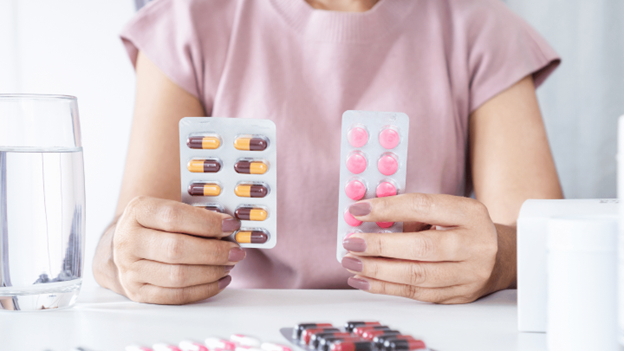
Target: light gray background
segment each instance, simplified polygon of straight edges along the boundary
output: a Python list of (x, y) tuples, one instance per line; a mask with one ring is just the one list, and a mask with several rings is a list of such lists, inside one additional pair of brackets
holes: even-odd
[[(101, 232), (112, 218), (120, 186), (131, 121), (134, 97), (134, 72), (118, 37), (119, 31), (135, 12), (135, 0), (86, 1), (82, 0), (0, 0), (0, 92), (62, 93), (77, 96), (81, 115), (85, 161), (87, 205), (87, 238), (86, 285), (95, 284), (90, 273), (93, 252)], [(563, 57), (563, 64), (538, 92), (565, 195), (570, 198), (615, 197), (616, 118), (624, 113), (624, 0), (506, 0), (510, 7), (524, 17), (540, 31)]]

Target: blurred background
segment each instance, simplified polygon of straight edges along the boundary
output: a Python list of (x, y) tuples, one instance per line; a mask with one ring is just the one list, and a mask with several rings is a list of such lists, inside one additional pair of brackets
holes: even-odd
[[(94, 250), (101, 233), (112, 218), (120, 185), (131, 123), (134, 95), (134, 71), (117, 35), (122, 27), (147, 0), (116, 0), (98, 1), (72, 0), (0, 0), (0, 93), (16, 92), (68, 94), (77, 96), (80, 110), (85, 162), (87, 205), (87, 245), (85, 286), (95, 286), (90, 266)], [(545, 37), (563, 58), (563, 64), (538, 91), (541, 106), (560, 178), (567, 198), (612, 198), (616, 196), (616, 120), (624, 111), (624, 0), (506, 0), (507, 5), (531, 24)]]

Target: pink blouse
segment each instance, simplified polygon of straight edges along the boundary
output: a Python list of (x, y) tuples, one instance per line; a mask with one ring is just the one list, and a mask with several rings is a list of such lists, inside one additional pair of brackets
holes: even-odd
[(559, 64), (558, 56), (539, 34), (498, 0), (382, 0), (364, 14), (314, 10), (303, 0), (157, 0), (139, 12), (123, 30), (122, 39), (134, 63), (139, 49), (174, 82), (200, 100), (209, 116), (271, 119), (277, 124), (278, 152), (278, 235), (276, 248), (271, 250), (248, 250), (247, 258), (232, 271), (233, 287), (274, 288), (347, 288), (346, 280), (349, 275), (335, 259), (339, 182), (341, 114), (349, 109), (405, 112), (410, 118), (409, 156), (407, 163), (407, 192), (440, 193), (463, 195), (471, 189), (466, 179), (468, 116), (482, 104), (528, 75), (532, 75), (538, 87)]

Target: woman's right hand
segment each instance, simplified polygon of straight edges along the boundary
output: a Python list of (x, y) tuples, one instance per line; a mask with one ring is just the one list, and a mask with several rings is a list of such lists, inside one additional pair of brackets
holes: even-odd
[(117, 271), (114, 290), (137, 302), (161, 304), (183, 304), (206, 299), (219, 293), (230, 283), (231, 278), (228, 274), (235, 264), (245, 258), (245, 251), (233, 242), (220, 240), (240, 228), (240, 222), (228, 215), (207, 210), (175, 201), (141, 196), (130, 201), (118, 221), (112, 235), (112, 261)]

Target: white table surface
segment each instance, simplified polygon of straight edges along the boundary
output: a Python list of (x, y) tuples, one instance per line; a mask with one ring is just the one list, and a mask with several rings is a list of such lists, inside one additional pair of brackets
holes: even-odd
[(439, 351), (504, 350), (546, 350), (546, 334), (517, 332), (516, 290), (502, 291), (471, 304), (446, 306), (421, 303), (401, 298), (375, 295), (353, 290), (243, 290), (227, 289), (219, 295), (203, 302), (184, 306), (165, 306), (134, 303), (121, 296), (101, 288), (92, 288), (82, 292), (76, 306), (71, 309), (35, 312), (0, 312), (0, 350), (67, 351), (78, 345), (93, 350), (123, 350), (126, 345), (135, 342), (150, 345), (159, 341), (178, 342), (186, 338), (201, 340), (209, 336), (229, 337), (233, 333), (251, 334), (266, 341), (286, 342), (279, 333), (280, 328), (293, 326), (302, 322), (329, 322), (341, 326), (348, 320), (377, 320), (403, 332), (422, 337), (429, 346)]

